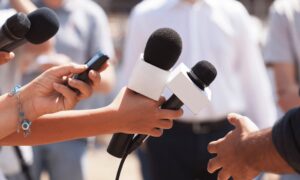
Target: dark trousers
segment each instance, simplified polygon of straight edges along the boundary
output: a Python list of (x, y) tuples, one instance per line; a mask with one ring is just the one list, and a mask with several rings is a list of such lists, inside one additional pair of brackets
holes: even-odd
[(233, 129), (233, 126), (228, 123), (226, 119), (222, 119), (216, 123), (206, 123), (195, 126), (191, 124), (174, 121), (174, 125), (172, 129), (164, 131), (163, 137), (157, 138), (150, 138), (148, 141), (147, 148), (150, 158), (150, 168), (152, 172), (154, 180), (217, 180), (217, 173), (211, 174), (207, 172), (207, 164), (209, 159), (213, 157), (213, 155), (209, 154), (207, 150), (207, 146), (209, 142), (216, 140), (226, 135), (229, 131)]

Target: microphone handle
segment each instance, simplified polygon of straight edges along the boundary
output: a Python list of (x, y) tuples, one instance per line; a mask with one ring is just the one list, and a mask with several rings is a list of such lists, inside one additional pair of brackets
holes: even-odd
[[(174, 93), (169, 99), (162, 104), (161, 109), (165, 109), (176, 110), (180, 109), (184, 104)], [(138, 134), (133, 140), (128, 149), (128, 154), (129, 154), (135, 150), (143, 143), (144, 143), (149, 136), (147, 135)]]
[(20, 46), (25, 45), (23, 44), (27, 43), (27, 41), (24, 37), (24, 39), (21, 39), (13, 42), (1, 48), (0, 47), (0, 51), (3, 51), (10, 52), (19, 47)]
[(4, 47), (9, 44), (13, 42), (14, 40), (9, 38), (3, 31), (1, 28), (0, 33), (0, 48)]
[(162, 104), (161, 109), (179, 110), (184, 104), (174, 93), (169, 99)]
[(116, 133), (115, 133), (111, 139), (107, 149), (107, 152), (113, 156), (120, 158), (122, 158), (125, 153), (127, 148), (131, 142), (134, 136), (134, 134)]

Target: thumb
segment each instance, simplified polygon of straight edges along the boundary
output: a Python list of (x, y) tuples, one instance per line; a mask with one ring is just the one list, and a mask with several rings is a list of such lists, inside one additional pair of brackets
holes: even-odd
[(229, 122), (229, 123), (233, 125), (236, 129), (242, 129), (242, 124), (243, 118), (242, 120), (243, 116), (240, 115), (235, 113), (230, 113), (230, 115), (229, 113), (227, 117)]

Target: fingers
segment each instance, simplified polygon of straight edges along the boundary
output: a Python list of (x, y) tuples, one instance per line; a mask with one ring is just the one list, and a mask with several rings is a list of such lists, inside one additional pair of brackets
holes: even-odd
[(159, 128), (166, 129), (171, 129), (173, 125), (173, 121), (168, 119), (163, 119), (159, 120)]
[(93, 70), (90, 70), (88, 75), (90, 80), (92, 81), (92, 84), (95, 89), (98, 89), (100, 86), (101, 78), (100, 73)]
[(163, 132), (163, 130), (158, 128), (153, 128), (150, 133), (150, 135), (154, 137), (158, 137), (162, 136)]
[(158, 101), (157, 103), (159, 107), (160, 106), (166, 101), (165, 97), (161, 96)]
[(72, 106), (76, 104), (78, 100), (77, 95), (76, 93), (66, 86), (62, 85), (63, 84), (53, 83), (53, 88), (64, 97), (65, 101), (66, 101), (64, 105), (65, 105), (64, 108), (67, 109), (71, 108)]
[(69, 65), (63, 65), (54, 67), (50, 69), (49, 68), (49, 72), (53, 73), (56, 77), (59, 77), (66, 76), (72, 73), (77, 74), (82, 72), (87, 69), (87, 66), (85, 65), (71, 64), (67, 64)]
[(160, 117), (158, 118), (163, 119), (176, 119), (180, 118), (183, 114), (183, 110), (182, 109), (176, 110), (171, 110), (163, 109), (158, 110), (160, 111), (159, 114), (160, 112)]
[(213, 141), (209, 143), (207, 149), (209, 153), (213, 154), (217, 153), (217, 141)]
[(86, 83), (82, 81), (70, 78), (68, 80), (68, 84), (72, 87), (78, 90), (79, 90), (80, 94), (78, 98), (81, 99), (87, 98), (91, 96), (93, 91), (91, 86)]
[(245, 130), (249, 132), (255, 131), (259, 129), (258, 128), (248, 117), (233, 113), (230, 113), (228, 116), (228, 121), (234, 126), (238, 129), (241, 130)]
[(230, 175), (223, 169), (221, 169), (218, 174), (218, 180), (228, 180), (230, 177)]
[(9, 61), (15, 57), (15, 54), (12, 52), (7, 53), (9, 52), (0, 52), (0, 65), (3, 64), (7, 63)]
[(240, 115), (235, 113), (230, 113), (227, 117), (230, 124), (232, 124), (232, 125), (236, 127), (234, 128), (241, 129), (242, 127), (242, 123), (241, 121), (243, 120), (243, 116)]
[(209, 173), (214, 173), (214, 172), (222, 167), (220, 162), (218, 158), (218, 156), (215, 157), (209, 160), (208, 164), (207, 169)]

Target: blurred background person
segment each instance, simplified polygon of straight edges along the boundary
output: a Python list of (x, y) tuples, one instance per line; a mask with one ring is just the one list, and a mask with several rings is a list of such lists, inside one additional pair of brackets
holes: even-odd
[[(282, 114), (287, 112), (290, 109), (300, 106), (299, 87), (299, 77), (300, 49), (299, 50), (300, 43), (300, 0), (276, 0), (270, 9), (269, 16), (267, 35), (264, 50), (264, 58), (268, 66), (272, 68), (274, 73), (276, 88), (277, 98), (277, 102)], [(300, 175), (284, 175), (280, 178), (283, 180), (295, 180), (300, 178)]]
[(126, 83), (131, 71), (144, 48), (149, 35), (158, 28), (169, 27), (175, 30), (181, 35), (183, 42), (183, 50), (178, 62), (182, 62), (190, 68), (200, 60), (205, 59), (215, 65), (218, 72), (218, 76), (211, 86), (213, 96), (211, 104), (196, 116), (185, 110), (185, 114), (182, 119), (174, 122), (174, 127), (170, 130), (165, 131), (163, 136), (157, 139), (151, 138), (147, 141), (147, 152), (150, 158), (150, 169), (155, 180), (173, 179), (171, 180), (217, 179), (216, 174), (211, 175), (206, 171), (208, 159), (212, 157), (207, 151), (207, 146), (210, 141), (215, 140), (223, 136), (233, 128), (227, 121), (226, 117), (229, 112), (239, 112), (251, 117), (260, 128), (270, 127), (276, 118), (276, 111), (270, 84), (254, 32), (252, 28), (252, 23), (246, 10), (239, 2), (232, 0), (225, 1), (211, 0), (146, 0), (137, 5), (131, 13), (125, 47), (123, 65), (121, 72), (122, 83)]

